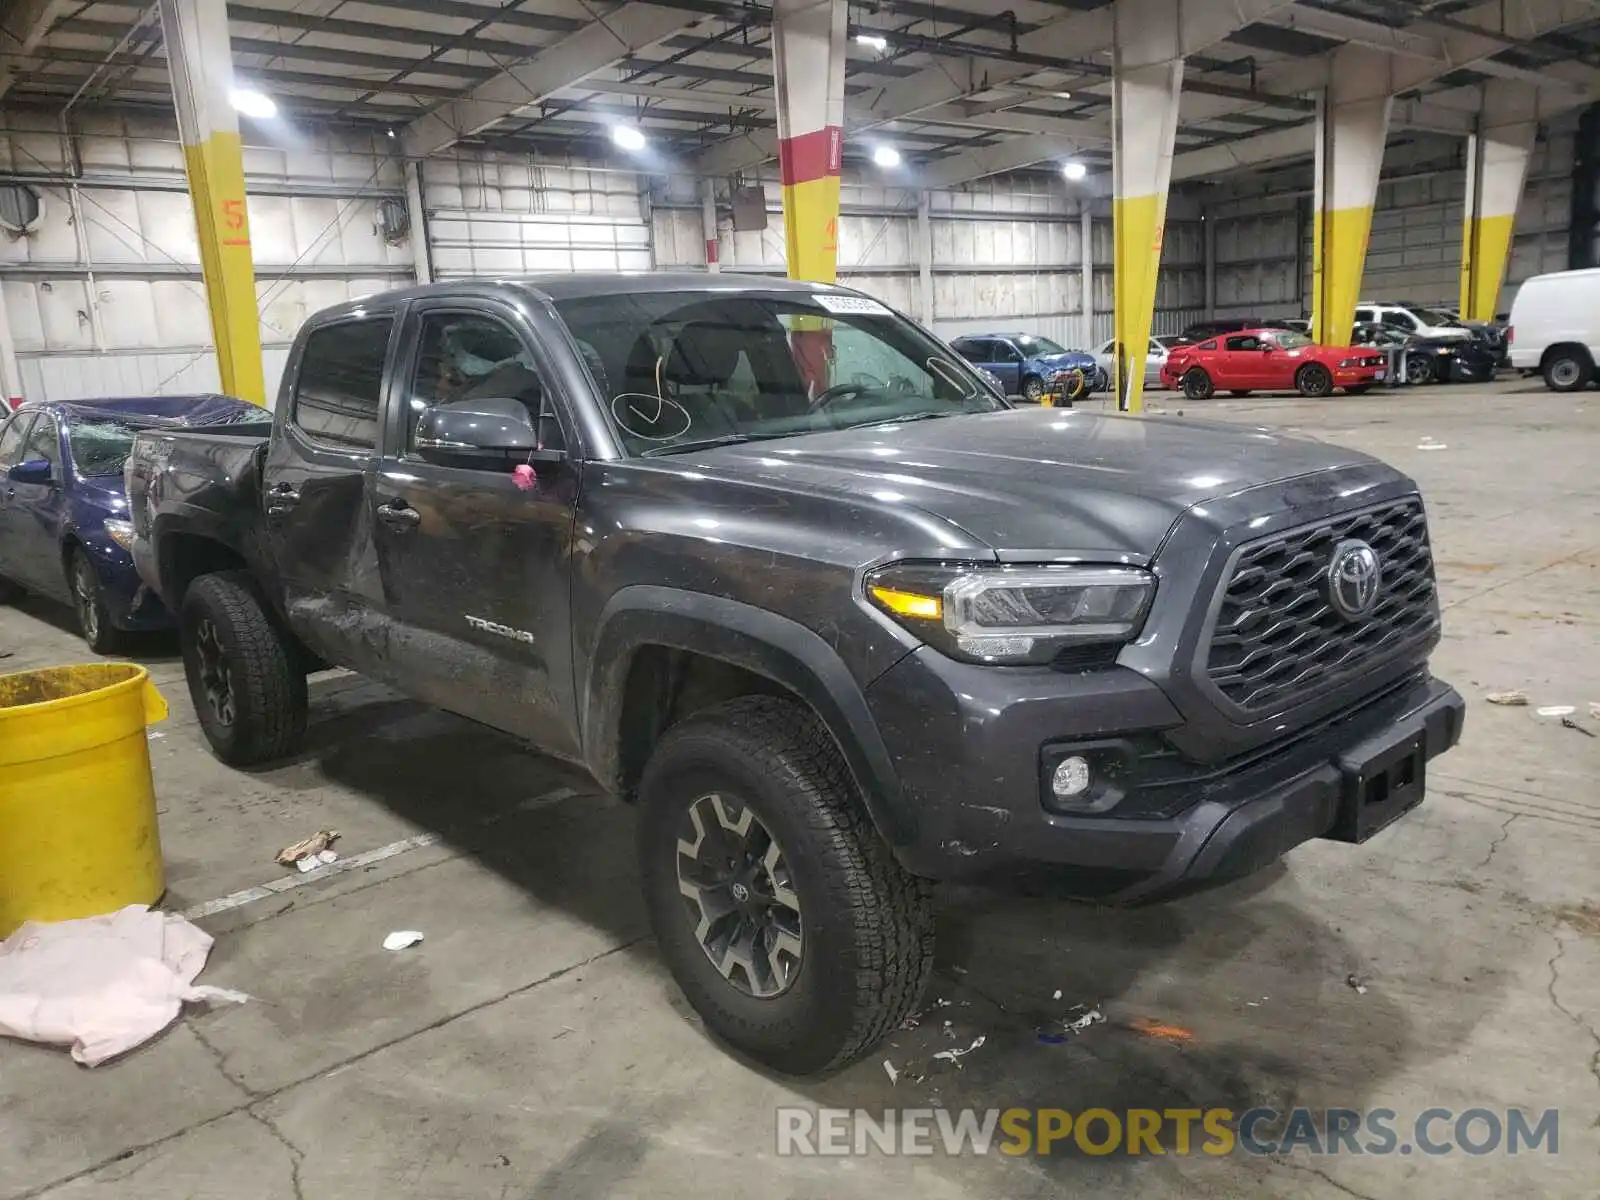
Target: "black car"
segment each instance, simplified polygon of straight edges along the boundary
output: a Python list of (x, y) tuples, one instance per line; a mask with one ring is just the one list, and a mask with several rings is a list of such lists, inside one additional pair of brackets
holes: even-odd
[(1245, 317), (1210, 320), (1191, 324), (1178, 335), (1177, 344), (1193, 344), (1223, 334), (1255, 329), (1297, 329), (1297, 324), (1288, 318)]
[(184, 664), (202, 733), (223, 760), (245, 766), (292, 754), (307, 728), (307, 671), (320, 662), (352, 668), (575, 764), (637, 808), (638, 872), (659, 953), (710, 1031), (755, 1059), (789, 1073), (828, 1071), (867, 1053), (912, 1013), (933, 971), (933, 880), (1012, 880), (1024, 867), (1112, 901), (1167, 899), (1260, 869), (1309, 838), (1362, 842), (1422, 802), (1427, 762), (1459, 739), (1465, 702), (1427, 667), (1442, 630), (1424, 504), (1412, 479), (1347, 447), (1189, 420), (1010, 406), (953, 350), (876, 300), (844, 288), (755, 277), (658, 272), (442, 283), (364, 298), (311, 316), (288, 356), (270, 434), (141, 432), (126, 472), (139, 573), (180, 616)]
[(1409, 334), (1392, 326), (1375, 323), (1360, 323), (1353, 328), (1351, 344), (1394, 350), (1397, 359), (1403, 356), (1404, 364), (1403, 376), (1397, 369), (1396, 377), (1406, 383), (1419, 384), (1458, 382), (1489, 382), (1494, 380), (1499, 354), (1489, 343), (1477, 338), (1465, 339), (1427, 338)]

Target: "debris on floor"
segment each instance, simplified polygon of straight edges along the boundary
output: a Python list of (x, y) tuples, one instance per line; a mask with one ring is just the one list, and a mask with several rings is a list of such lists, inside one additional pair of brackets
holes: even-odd
[(1185, 1027), (1163, 1023), (1151, 1018), (1139, 1018), (1130, 1023), (1129, 1028), (1145, 1036), (1175, 1044), (1190, 1044), (1196, 1039), (1194, 1033)]
[(26, 922), (0, 945), (0, 1034), (52, 1045), (69, 1046), (75, 1061), (90, 1068), (144, 1044), (177, 1018), (184, 1002), (245, 1003), (245, 993), (192, 982), (204, 967), (214, 939), (180, 915), (151, 910), (143, 905), (131, 905), (109, 915), (51, 923)]
[(1367, 979), (1354, 973), (1347, 975), (1346, 982), (1348, 986), (1359, 994), (1365, 994), (1368, 990)]
[(1418, 450), (1427, 451), (1444, 450), (1448, 448), (1447, 444), (1435, 441), (1431, 436), (1424, 435), (1417, 447)]
[(1502, 706), (1527, 706), (1529, 702), (1527, 694), (1520, 690), (1513, 689), (1488, 693), (1485, 698), (1489, 704)]
[(392, 951), (404, 950), (422, 942), (425, 936), (422, 932), (413, 930), (394, 931), (384, 938), (382, 945), (384, 949)]
[(1565, 728), (1571, 729), (1591, 738), (1596, 736), (1593, 732), (1578, 723), (1570, 717), (1563, 717), (1560, 724)]
[(944, 1060), (960, 1065), (958, 1060), (968, 1054), (982, 1047), (986, 1041), (986, 1036), (978, 1035), (966, 1049), (953, 1048), (938, 1052), (932, 1056), (934, 1060)]
[(280, 865), (286, 866), (297, 865), (304, 859), (321, 855), (335, 841), (341, 836), (338, 830), (323, 829), (303, 840), (282, 848), (275, 857), (275, 861)]
[(1078, 1014), (1056, 1019), (1038, 1028), (1036, 1035), (1039, 1041), (1049, 1044), (1059, 1044), (1065, 1042), (1069, 1035), (1079, 1034), (1094, 1024), (1103, 1023), (1106, 1019), (1099, 1007), (1088, 1008), (1079, 1004), (1071, 1012)]
[(896, 1084), (899, 1076), (899, 1072), (889, 1059), (885, 1059), (882, 1064), (892, 1086)]
[(326, 849), (317, 854), (300, 858), (295, 864), (300, 873), (305, 874), (324, 866), (337, 862), (339, 855), (331, 849)]
[(1536, 710), (1537, 716), (1551, 718), (1569, 717), (1576, 712), (1575, 706), (1569, 705), (1550, 705), (1541, 707)]

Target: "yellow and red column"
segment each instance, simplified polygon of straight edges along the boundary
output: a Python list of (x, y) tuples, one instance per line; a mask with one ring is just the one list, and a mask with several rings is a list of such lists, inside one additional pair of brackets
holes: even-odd
[(1538, 128), (1537, 94), (1532, 88), (1508, 86), (1497, 80), (1487, 86), (1478, 132), (1469, 138), (1468, 145), (1460, 286), (1460, 310), (1464, 320), (1493, 321), (1511, 250), (1515, 218)]
[[(847, 16), (847, 0), (777, 0), (773, 8), (773, 47), (780, 175), (785, 226), (788, 276), (794, 279), (830, 283), (836, 281), (843, 125)], [(818, 390), (827, 386), (831, 349), (831, 322), (817, 317), (796, 328), (792, 338), (796, 357), (809, 384)]]
[(263, 406), (266, 400), (240, 137), (231, 98), (234, 85), (225, 0), (159, 0), (162, 28), (195, 220), (206, 293), (223, 392)]
[(1347, 46), (1338, 52), (1333, 85), (1319, 97), (1313, 211), (1312, 338), (1326, 345), (1349, 345), (1360, 290), (1387, 136), (1391, 104), (1389, 56), (1358, 46)]

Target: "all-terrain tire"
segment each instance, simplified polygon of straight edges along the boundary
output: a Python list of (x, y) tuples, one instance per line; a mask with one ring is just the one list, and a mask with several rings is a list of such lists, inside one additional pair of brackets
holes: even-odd
[[(203, 575), (192, 582), (185, 593), (180, 612), (180, 638), (190, 693), (203, 731), (216, 757), (233, 766), (250, 766), (287, 757), (297, 750), (305, 732), (307, 709), (306, 680), (296, 642), (283, 627), (247, 572), (235, 570)], [(229, 703), (220, 712), (203, 675), (201, 639), (214, 647), (225, 670)]]
[[(639, 789), (641, 869), (649, 916), (668, 968), (711, 1032), (736, 1049), (777, 1070), (798, 1076), (835, 1070), (865, 1055), (913, 1011), (927, 984), (933, 964), (933, 924), (928, 883), (903, 870), (870, 819), (834, 740), (809, 709), (769, 696), (746, 696), (697, 713), (667, 731), (646, 766)], [(681, 891), (679, 845), (693, 808), (713, 796), (751, 811), (781, 849), (800, 914), (801, 954), (785, 991), (760, 998), (718, 969), (697, 933), (697, 908)]]

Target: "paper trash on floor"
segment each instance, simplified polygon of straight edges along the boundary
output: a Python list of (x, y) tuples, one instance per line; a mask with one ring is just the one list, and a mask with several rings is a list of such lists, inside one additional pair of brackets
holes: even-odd
[(296, 865), (303, 859), (316, 858), (326, 851), (332, 843), (340, 838), (341, 834), (336, 830), (324, 829), (319, 830), (308, 838), (285, 847), (276, 854), (275, 861), (280, 865), (287, 866)]
[(132, 905), (106, 916), (51, 923), (27, 922), (0, 944), (0, 1034), (52, 1045), (70, 1046), (73, 1059), (90, 1067), (128, 1051), (155, 1036), (178, 1016), (184, 1001), (243, 1002), (249, 998), (240, 992), (193, 983), (205, 964), (214, 939), (180, 915), (148, 910), (144, 905)]

